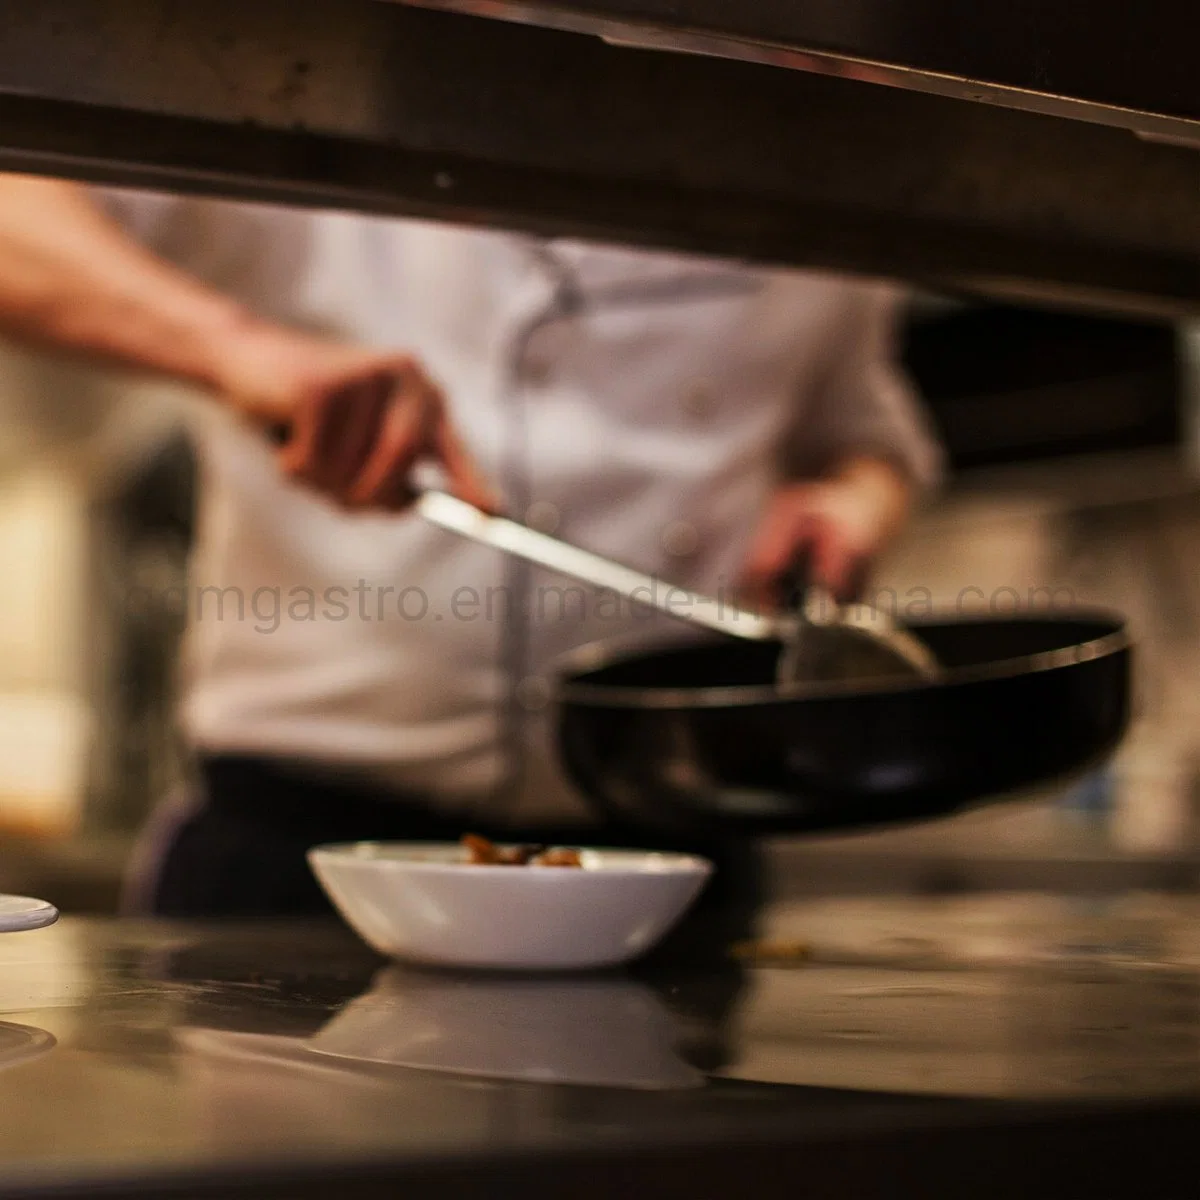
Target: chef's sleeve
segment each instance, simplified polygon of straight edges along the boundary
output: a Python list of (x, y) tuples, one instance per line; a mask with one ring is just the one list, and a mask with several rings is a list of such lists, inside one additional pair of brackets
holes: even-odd
[(304, 208), (234, 201), (205, 196), (168, 194), (103, 187), (91, 189), (95, 201), (134, 241), (207, 286), (232, 297), (259, 316), (333, 336), (353, 338), (356, 332), (337, 313), (312, 302), (309, 273), (315, 254), (316, 225), (310, 210)]
[(903, 292), (889, 284), (852, 286), (839, 314), (814, 386), (798, 406), (796, 427), (790, 441), (785, 467), (794, 477), (816, 477), (846, 457), (868, 455), (892, 461), (920, 491), (931, 490), (940, 482), (943, 470), (942, 448), (922, 403), (899, 358), (898, 335)]
[(177, 217), (187, 199), (182, 196), (115, 187), (95, 186), (88, 189), (92, 199), (108, 217), (117, 223), (131, 237), (144, 247), (161, 253), (171, 224)]

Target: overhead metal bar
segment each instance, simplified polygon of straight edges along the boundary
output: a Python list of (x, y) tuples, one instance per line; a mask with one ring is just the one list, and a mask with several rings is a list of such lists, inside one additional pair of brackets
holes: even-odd
[[(757, 63), (615, 46), (589, 34), (369, 0), (55, 0), (0, 0), (0, 166), (75, 177), (381, 212), (709, 252), (783, 264), (905, 277), (933, 287), (1169, 316), (1200, 312), (1200, 156), (1179, 146), (1148, 143), (1127, 130)], [(757, 6), (781, 18), (793, 5)], [(829, 1), (828, 12), (863, 8)]]

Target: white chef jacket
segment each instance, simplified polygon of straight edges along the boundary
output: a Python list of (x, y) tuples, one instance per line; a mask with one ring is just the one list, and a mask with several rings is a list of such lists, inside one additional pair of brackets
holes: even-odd
[[(888, 454), (925, 485), (937, 474), (938, 454), (908, 385), (892, 360), (892, 321), (898, 293), (887, 285), (704, 259), (416, 222), (101, 189), (97, 198), (144, 244), (264, 315), (368, 344), (413, 351), (446, 390), (454, 422), (486, 475), (529, 522), (672, 583), (711, 593), (731, 588), (757, 520), (783, 469), (814, 471), (847, 449)], [(619, 636), (660, 637), (681, 627), (670, 618), (630, 608), (428, 525), (414, 515), (349, 514), (280, 476), (267, 444), (213, 404), (196, 430), (202, 474), (199, 534), (188, 595), (190, 621), (181, 710), (186, 734), (201, 751), (257, 753), (355, 769), (468, 816), (481, 808), (500, 820), (498, 790), (512, 769), (512, 713), (524, 710), (519, 735), (527, 745), (521, 786), (507, 790), (512, 819), (582, 817), (586, 810), (557, 770), (544, 705), (555, 658), (579, 644)], [(523, 596), (529, 616), (514, 616)]]

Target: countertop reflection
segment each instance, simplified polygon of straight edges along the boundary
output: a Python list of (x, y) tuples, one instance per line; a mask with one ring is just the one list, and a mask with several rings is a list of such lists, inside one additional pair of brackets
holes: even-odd
[[(1200, 1095), (1200, 934), (1200, 900), (1133, 897), (1097, 909), (1051, 896), (791, 904), (764, 913), (762, 937), (808, 948), (790, 960), (648, 963), (634, 973), (552, 978), (454, 975), (411, 970), (379, 961), (336, 924), (214, 927), (65, 920), (55, 929), (0, 938), (0, 1019), (26, 1052), (0, 1071), (0, 1197), (32, 1196), (52, 1182), (68, 1197), (108, 1183), (114, 1195), (166, 1194), (166, 1180), (190, 1181), (184, 1195), (235, 1194), (253, 1178), (256, 1194), (297, 1197), (325, 1171), (446, 1194), (444, 1172), (533, 1172), (520, 1186), (563, 1187), (552, 1164), (593, 1156), (610, 1165), (633, 1155), (645, 1168), (622, 1194), (650, 1193), (671, 1154), (674, 1175), (718, 1171), (713, 1154), (764, 1154), (777, 1170), (801, 1146), (827, 1155), (906, 1135), (949, 1139), (964, 1152), (972, 1134), (1081, 1120), (1088, 1113), (1139, 1121), (1149, 1112), (1189, 1112)], [(601, 1188), (605, 1167), (571, 1190)], [(1061, 1143), (1061, 1165), (1071, 1161), (1070, 1140)]]

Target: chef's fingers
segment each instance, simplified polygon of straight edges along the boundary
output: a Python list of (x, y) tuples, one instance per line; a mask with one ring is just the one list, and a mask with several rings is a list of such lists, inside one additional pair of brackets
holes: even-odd
[(281, 454), (281, 467), (292, 477), (318, 489), (337, 502), (350, 503), (350, 491), (379, 437), (393, 385), (390, 372), (372, 371), (359, 378), (348, 380), (335, 387), (322, 389), (296, 407), (290, 439)]
[(502, 502), (496, 493), (487, 483), (482, 473), (463, 445), (451, 421), (443, 400), (438, 415), (431, 428), (431, 448), (446, 470), (451, 490), (460, 498), (488, 512), (499, 513), (503, 510)]
[(742, 568), (737, 591), (742, 603), (760, 611), (773, 611), (779, 607), (781, 583), (792, 567), (798, 555), (811, 541), (814, 531), (813, 524), (806, 513), (784, 506), (776, 506), (767, 513), (753, 538)]
[(490, 511), (498, 511), (499, 502), (483, 480), (482, 474), (463, 447), (449, 419), (445, 396), (418, 366), (404, 361), (375, 443), (348, 490), (348, 500), (354, 507), (379, 507), (395, 511), (408, 507), (416, 497), (410, 478), (418, 460), (429, 458), (439, 462), (445, 470), (451, 490), (469, 502)]
[(811, 548), (813, 579), (833, 595), (839, 602), (846, 603), (857, 598), (856, 594), (861, 588), (864, 571), (862, 555), (854, 551), (835, 523), (826, 521), (818, 521), (813, 531)]
[(279, 425), (279, 439), (282, 444), (278, 454), (278, 463), (284, 474), (297, 481), (320, 488), (321, 466), (320, 445), (326, 434), (327, 407), (333, 402), (330, 396), (319, 393), (308, 397), (294, 407), (287, 425)]
[(388, 373), (379, 373), (343, 388), (328, 407), (325, 431), (320, 439), (322, 486), (337, 499), (345, 503), (351, 502), (353, 488), (379, 439), (389, 406), (394, 383)]
[(408, 381), (407, 387), (418, 389), (393, 394), (370, 454), (347, 493), (347, 502), (355, 508), (383, 508), (393, 511), (400, 511), (410, 506), (417, 496), (411, 478), (415, 465), (423, 455), (429, 439), (428, 430), (438, 414), (430, 409), (436, 402), (420, 386)]

